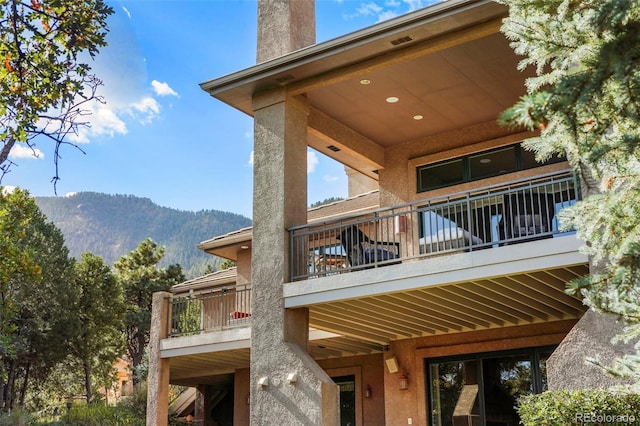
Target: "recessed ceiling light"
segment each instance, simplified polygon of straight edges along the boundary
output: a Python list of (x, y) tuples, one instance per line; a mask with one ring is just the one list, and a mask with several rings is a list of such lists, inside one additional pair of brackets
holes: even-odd
[(413, 118), (415, 120), (422, 120), (424, 117), (421, 115), (414, 115)]
[(491, 159), (487, 158), (483, 158), (478, 161), (483, 164), (487, 164), (491, 162)]
[(250, 249), (249, 248), (249, 246), (247, 245), (241, 245), (240, 248), (244, 250)]
[(362, 79), (361, 81), (360, 79), (360, 84), (365, 85), (367, 85), (371, 83), (371, 81), (367, 79)]
[(395, 97), (396, 96), (392, 96), (387, 98), (386, 97), (386, 102), (391, 103), (395, 103), (399, 101), (399, 98)]

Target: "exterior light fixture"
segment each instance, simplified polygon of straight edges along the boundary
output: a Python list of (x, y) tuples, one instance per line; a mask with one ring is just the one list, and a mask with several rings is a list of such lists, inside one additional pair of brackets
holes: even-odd
[(385, 360), (389, 373), (395, 373), (397, 372), (399, 368), (397, 360), (398, 359), (394, 356), (391, 357)]
[(491, 162), (491, 159), (489, 158), (483, 158), (478, 161), (483, 164), (487, 164)]
[(417, 114), (419, 115), (414, 115), (413, 118), (414, 120), (418, 121), (423, 119), (424, 118), (423, 115), (421, 115)]
[(386, 98), (386, 102), (391, 103), (396, 103), (400, 100), (398, 99), (400, 98), (393, 96)]
[(362, 79), (361, 81), (360, 79), (360, 84), (364, 85), (368, 85), (372, 82), (370, 80), (366, 79)]
[(297, 373), (293, 372), (294, 373), (289, 373), (287, 377), (287, 381), (289, 384), (293, 384), (297, 383), (297, 378), (298, 380)]
[(402, 390), (408, 390), (409, 384), (408, 380), (408, 376), (406, 370), (403, 370), (403, 371), (399, 378), (399, 389)]
[(365, 395), (364, 393), (365, 398), (371, 398), (372, 396), (372, 389), (370, 385), (367, 385), (365, 391)]
[(258, 381), (258, 385), (263, 389), (267, 387), (269, 385), (269, 381), (268, 377), (264, 376), (266, 377), (261, 377)]

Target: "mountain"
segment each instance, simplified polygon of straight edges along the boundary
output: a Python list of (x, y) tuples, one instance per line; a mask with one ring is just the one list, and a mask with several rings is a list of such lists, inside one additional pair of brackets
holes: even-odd
[(158, 244), (165, 247), (165, 255), (160, 266), (179, 263), (188, 279), (203, 274), (207, 265), (216, 266), (221, 260), (196, 248), (198, 243), (216, 236), (251, 225), (251, 219), (234, 213), (212, 210), (205, 210), (194, 212), (177, 210), (156, 205), (150, 199), (127, 195), (112, 195), (90, 192), (80, 192), (70, 196), (60, 197), (34, 197), (43, 214), (60, 229), (63, 234), (71, 256), (78, 258), (83, 252), (88, 251), (102, 257), (106, 263), (111, 264), (137, 247), (140, 242), (149, 237)]

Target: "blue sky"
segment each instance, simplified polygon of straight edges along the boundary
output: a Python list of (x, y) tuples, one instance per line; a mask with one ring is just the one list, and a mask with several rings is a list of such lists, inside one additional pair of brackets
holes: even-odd
[[(108, 45), (91, 64), (93, 70), (104, 83), (99, 93), (107, 103), (94, 106), (90, 128), (83, 132), (77, 141), (86, 154), (70, 147), (62, 148), (57, 192), (59, 196), (84, 191), (134, 195), (148, 198), (160, 205), (181, 210), (195, 211), (209, 209), (228, 211), (252, 217), (252, 119), (211, 97), (199, 88), (199, 83), (237, 71), (255, 64), (257, 9), (256, 0), (106, 0), (116, 11), (109, 19)], [(316, 0), (316, 41), (320, 43), (431, 4), (434, 0)], [(27, 156), (17, 148), (12, 151), (11, 160), (17, 164), (1, 183), (26, 189), (34, 196), (55, 196), (51, 179), (55, 173), (52, 148), (45, 140), (38, 142), (39, 158)], [(309, 151), (309, 203), (336, 196), (347, 196), (347, 184), (343, 166), (318, 153)]]

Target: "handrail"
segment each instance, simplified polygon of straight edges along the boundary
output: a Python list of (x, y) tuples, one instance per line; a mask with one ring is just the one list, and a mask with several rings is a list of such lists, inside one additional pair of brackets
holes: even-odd
[(364, 214), (354, 215), (292, 227), (288, 230), (290, 234), (291, 281), (309, 279), (327, 275), (383, 266), (411, 259), (440, 255), (447, 252), (471, 251), (551, 237), (565, 231), (560, 229), (557, 212), (580, 199), (578, 182), (570, 171), (562, 171), (443, 195), (375, 210)]
[(251, 283), (214, 288), (205, 292), (172, 298), (170, 337), (174, 337), (198, 334), (203, 332), (218, 331), (231, 328), (246, 326), (250, 324), (251, 316)]

